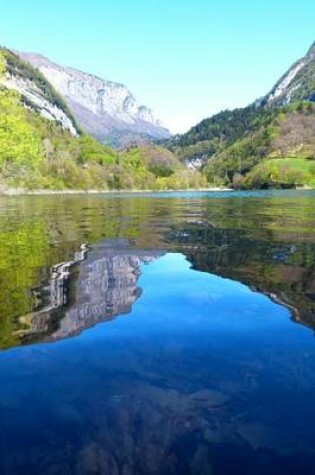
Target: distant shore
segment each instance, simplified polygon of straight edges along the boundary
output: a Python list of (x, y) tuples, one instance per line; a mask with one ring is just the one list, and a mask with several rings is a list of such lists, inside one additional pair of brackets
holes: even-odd
[(211, 188), (190, 189), (186, 189), (158, 190), (70, 190), (72, 189), (54, 190), (39, 189), (31, 190), (27, 189), (11, 188), (6, 189), (4, 188), (0, 188), (0, 196), (21, 196), (36, 195), (40, 196), (49, 195), (84, 195), (107, 194), (129, 194), (162, 193), (190, 192), (215, 192), (228, 191), (230, 192), (234, 190), (227, 188), (209, 187)]
[[(225, 192), (242, 191), (229, 188), (214, 187), (195, 189), (182, 189), (160, 190), (95, 190), (91, 189), (85, 190), (80, 190), (64, 189), (60, 190), (40, 189), (34, 189), (34, 190), (18, 188), (4, 188), (0, 187), (0, 196), (30, 196), (69, 195), (91, 195), (102, 194), (106, 195), (115, 194), (132, 194), (173, 193), (182, 193), (213, 192)], [(301, 187), (292, 188), (292, 190), (315, 190), (311, 187), (306, 185)], [(280, 188), (274, 188), (270, 190), (280, 190)], [(255, 191), (253, 190), (244, 190), (247, 191)]]

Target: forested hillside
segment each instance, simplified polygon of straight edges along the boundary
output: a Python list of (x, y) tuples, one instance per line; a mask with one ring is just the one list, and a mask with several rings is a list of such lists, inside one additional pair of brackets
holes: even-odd
[(256, 130), (261, 126), (268, 124), (275, 114), (273, 110), (253, 105), (243, 108), (223, 111), (209, 118), (204, 120), (194, 127), (189, 130), (186, 134), (173, 136), (172, 138), (165, 142), (168, 148), (174, 152), (181, 161), (187, 161), (193, 158), (201, 158), (206, 159), (215, 154), (223, 150), (237, 140), (247, 135)]
[(237, 188), (247, 188), (290, 187), (308, 185), (315, 186), (315, 105), (310, 102), (302, 102), (292, 104), (280, 109), (275, 109), (269, 117), (269, 123), (262, 125), (252, 132), (237, 140), (231, 145), (209, 158), (203, 170), (209, 181), (219, 184), (228, 184)]
[[(296, 186), (306, 184), (313, 187), (315, 183), (314, 168), (315, 160), (315, 104), (307, 101), (301, 101), (280, 108), (274, 107), (250, 106), (246, 108), (232, 111), (225, 111), (203, 121), (184, 135), (173, 137), (167, 145), (183, 163), (199, 159), (202, 166), (202, 171), (206, 176), (209, 183), (218, 186), (247, 187)], [(270, 161), (271, 158), (277, 158), (277, 161)]]
[(315, 87), (315, 45), (314, 43), (305, 56), (294, 64), (280, 79), (269, 94), (262, 99), (245, 108), (223, 111), (201, 122), (184, 134), (175, 136), (164, 142), (165, 146), (175, 153), (179, 160), (188, 166), (200, 168), (211, 184), (240, 188), (267, 187), (315, 186), (314, 164), (315, 160)]

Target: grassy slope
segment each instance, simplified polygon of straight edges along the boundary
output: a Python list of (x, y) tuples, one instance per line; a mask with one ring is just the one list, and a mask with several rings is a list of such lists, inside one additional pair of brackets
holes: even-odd
[(305, 186), (315, 188), (315, 160), (307, 159), (300, 157), (286, 157), (288, 158), (267, 159), (252, 169), (250, 173), (245, 178), (240, 187), (250, 188), (289, 187), (298, 187)]
[(284, 158), (271, 158), (265, 161), (271, 169), (279, 170), (280, 167), (287, 167), (293, 170), (297, 170), (304, 173), (310, 177), (313, 170), (313, 165), (315, 165), (315, 160), (306, 159), (301, 157), (286, 157)]

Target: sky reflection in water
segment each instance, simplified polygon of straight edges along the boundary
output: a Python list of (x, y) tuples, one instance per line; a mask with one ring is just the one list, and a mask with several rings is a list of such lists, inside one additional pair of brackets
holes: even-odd
[(315, 382), (315, 347), (312, 332), (291, 322), (288, 309), (273, 302), (268, 298), (235, 281), (192, 270), (191, 265), (182, 254), (169, 253), (143, 265), (138, 285), (144, 292), (133, 304), (131, 313), (87, 330), (78, 336), (57, 342), (20, 347), (0, 354), (0, 385), (1, 448), (0, 469), (1, 474), (73, 473), (78, 474), (254, 474), (312, 474), (315, 458), (314, 394)]

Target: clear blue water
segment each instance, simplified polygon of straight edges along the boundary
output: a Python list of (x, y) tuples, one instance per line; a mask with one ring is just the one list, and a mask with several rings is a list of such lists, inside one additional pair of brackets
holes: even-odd
[[(315, 473), (315, 349), (313, 329), (314, 247), (314, 194), (278, 193), (215, 197), (191, 195), (158, 198), (115, 198), (114, 210), (108, 204), (112, 199), (70, 200), (57, 206), (56, 202), (14, 201), (2, 207), (8, 267), (0, 260), (2, 299), (0, 333), (4, 350), (0, 353), (0, 474), (18, 474), (155, 474), (245, 474), (306, 475)], [(87, 236), (90, 246), (83, 260), (72, 267), (62, 288), (66, 298), (49, 312), (50, 299), (51, 265), (69, 259)], [(23, 226), (34, 231), (31, 250), (24, 241)], [(10, 217), (10, 209), (24, 217), (16, 221)], [(9, 240), (14, 238), (17, 251), (13, 257)], [(87, 219), (77, 217), (85, 206)], [(100, 224), (108, 227), (104, 237)], [(65, 219), (66, 208), (73, 219)]]

